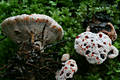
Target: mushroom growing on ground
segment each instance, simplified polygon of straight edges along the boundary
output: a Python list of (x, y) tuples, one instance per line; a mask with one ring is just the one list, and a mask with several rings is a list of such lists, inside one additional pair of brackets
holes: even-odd
[[(107, 57), (110, 58), (116, 58), (114, 57), (118, 56), (119, 51), (118, 50), (117, 48), (112, 45), (112, 41), (111, 40), (108, 36), (109, 35), (103, 34), (105, 33), (100, 32), (96, 34), (96, 33), (89, 32), (85, 32), (80, 34), (76, 37), (75, 42), (75, 43), (74, 47), (77, 53), (78, 53), (86, 57), (87, 61), (92, 64), (100, 64), (104, 62), (107, 58)], [(111, 52), (110, 54), (108, 53)]]
[(63, 54), (61, 60), (62, 61), (68, 61), (66, 60), (70, 59), (70, 55), (68, 54)]
[(18, 44), (25, 43), (23, 44), (27, 43), (31, 43), (36, 45), (37, 42), (37, 48), (39, 45), (40, 49), (40, 50), (44, 48), (44, 46), (57, 40), (60, 40), (63, 36), (63, 30), (61, 26), (54, 20), (50, 17), (45, 15), (39, 14), (33, 14), (29, 15), (25, 14), (20, 15), (11, 17), (10, 17), (4, 20), (1, 25), (3, 34), (7, 36), (16, 43)]
[(60, 70), (56, 72), (56, 80), (66, 80), (68, 78), (73, 78), (74, 73), (77, 72), (78, 67), (77, 66), (76, 61), (72, 59), (68, 60), (64, 63), (62, 64), (64, 65), (61, 70)]

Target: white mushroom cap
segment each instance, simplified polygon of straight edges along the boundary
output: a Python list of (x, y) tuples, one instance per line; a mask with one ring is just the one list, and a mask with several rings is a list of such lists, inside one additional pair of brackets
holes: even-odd
[(67, 61), (70, 57), (70, 55), (68, 54), (63, 54), (61, 60), (62, 61)]
[(43, 46), (47, 44), (51, 43), (57, 40), (59, 40), (63, 37), (64, 33), (62, 28), (55, 20), (50, 17), (46, 15), (40, 14), (31, 14), (33, 15), (21, 14), (23, 15), (19, 15), (11, 17), (8, 18), (3, 21), (2, 24), (1, 23), (3, 33), (15, 42), (17, 43), (24, 42), (28, 42), (30, 38), (31, 39), (35, 39), (32, 41), (40, 41), (42, 45)]
[(110, 38), (105, 34), (101, 32), (96, 34), (91, 32), (85, 32), (83, 33), (82, 33), (76, 37), (75, 42), (74, 49), (75, 47), (76, 52), (86, 57), (87, 61), (92, 64), (99, 64), (103, 63), (106, 59), (108, 55), (108, 53), (112, 50), (114, 50), (113, 54), (114, 53), (116, 54), (115, 58), (118, 54), (118, 51), (116, 49), (112, 48), (112, 43)]

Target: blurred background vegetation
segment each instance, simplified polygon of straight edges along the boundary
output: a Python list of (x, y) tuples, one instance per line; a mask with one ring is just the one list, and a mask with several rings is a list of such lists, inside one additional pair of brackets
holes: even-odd
[[(115, 41), (113, 45), (117, 47), (119, 50), (120, 51), (120, 7), (120, 0), (1, 0), (0, 3), (0, 23), (5, 19), (11, 16), (14, 16), (22, 14), (34, 14), (32, 13), (41, 14), (45, 14), (51, 17), (57, 21), (63, 28), (65, 32), (63, 39), (64, 40), (75, 38), (77, 35), (85, 31), (84, 24), (85, 26), (84, 21), (88, 19), (91, 19), (93, 15), (97, 12), (105, 12), (110, 16), (111, 22), (114, 25), (117, 32), (118, 36), (117, 40)], [(87, 62), (84, 57), (81, 56), (76, 53), (74, 49), (74, 40), (70, 40), (72, 41), (67, 41), (66, 43), (62, 44), (52, 47), (52, 49), (47, 49), (47, 52), (59, 52), (60, 57), (63, 53), (67, 53), (71, 54), (71, 58), (75, 59), (76, 60), (79, 67), (79, 68), (78, 72), (74, 75), (74, 79), (77, 80), (120, 80), (120, 56), (114, 59), (107, 59), (103, 64), (99, 65), (92, 65)], [(18, 49), (16, 44), (11, 41), (10, 39), (6, 38), (5, 40), (1, 41), (0, 42), (0, 67), (4, 66), (1, 64), (7, 64), (7, 60), (11, 58), (15, 53), (17, 50)], [(0, 39), (4, 36), (0, 35)], [(1, 32), (1, 26), (0, 28), (0, 34)], [(4, 71), (0, 71), (1, 74)], [(4, 79), (0, 79), (1, 80), (6, 80)]]

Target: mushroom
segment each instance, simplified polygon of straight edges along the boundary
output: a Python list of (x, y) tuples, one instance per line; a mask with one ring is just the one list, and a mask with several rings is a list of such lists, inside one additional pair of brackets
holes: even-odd
[(66, 61), (70, 59), (70, 55), (68, 54), (63, 54), (61, 60), (62, 61)]
[(117, 48), (112, 45), (112, 41), (111, 40), (108, 36), (109, 35), (103, 34), (105, 33), (100, 32), (96, 34), (96, 33), (89, 32), (85, 32), (80, 34), (76, 37), (75, 42), (74, 49), (75, 47), (76, 52), (86, 57), (87, 61), (92, 64), (100, 64), (104, 62), (107, 58), (107, 57), (109, 58), (113, 58), (117, 57), (119, 52)]
[(57, 40), (60, 40), (63, 36), (63, 30), (61, 26), (53, 19), (50, 17), (46, 15), (40, 14), (32, 14), (30, 15), (24, 14), (20, 15), (18, 15), (16, 16), (10, 17), (4, 20), (1, 25), (2, 29), (4, 35), (8, 36), (11, 40), (18, 44), (24, 43), (28, 43), (29, 42), (36, 45), (37, 43), (37, 48), (39, 45), (40, 49), (40, 50), (44, 48), (44, 46), (53, 42)]
[(77, 72), (78, 68), (75, 60), (71, 59), (69, 60), (67, 60), (64, 64), (63, 62), (64, 65), (61, 70), (57, 71), (56, 74), (56, 80), (66, 80), (68, 78), (72, 78), (75, 72)]
[(115, 30), (113, 25), (111, 24), (113, 23), (107, 22), (109, 23), (103, 22), (99, 22), (95, 23), (89, 23), (89, 24), (86, 30), (87, 32), (91, 32), (95, 33), (102, 32), (108, 35), (112, 41), (115, 41), (117, 38), (117, 34)]

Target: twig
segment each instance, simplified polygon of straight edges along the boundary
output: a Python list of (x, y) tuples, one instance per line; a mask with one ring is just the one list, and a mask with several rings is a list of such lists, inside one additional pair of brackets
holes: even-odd
[(7, 67), (7, 65), (3, 65), (2, 69), (1, 67), (0, 70), (1, 71)]
[(70, 40), (69, 38), (66, 40), (62, 40), (58, 42), (45, 46), (44, 48), (39, 51), (41, 51), (46, 49), (57, 45), (61, 43), (63, 43), (67, 41), (70, 41), (76, 38), (71, 38)]

